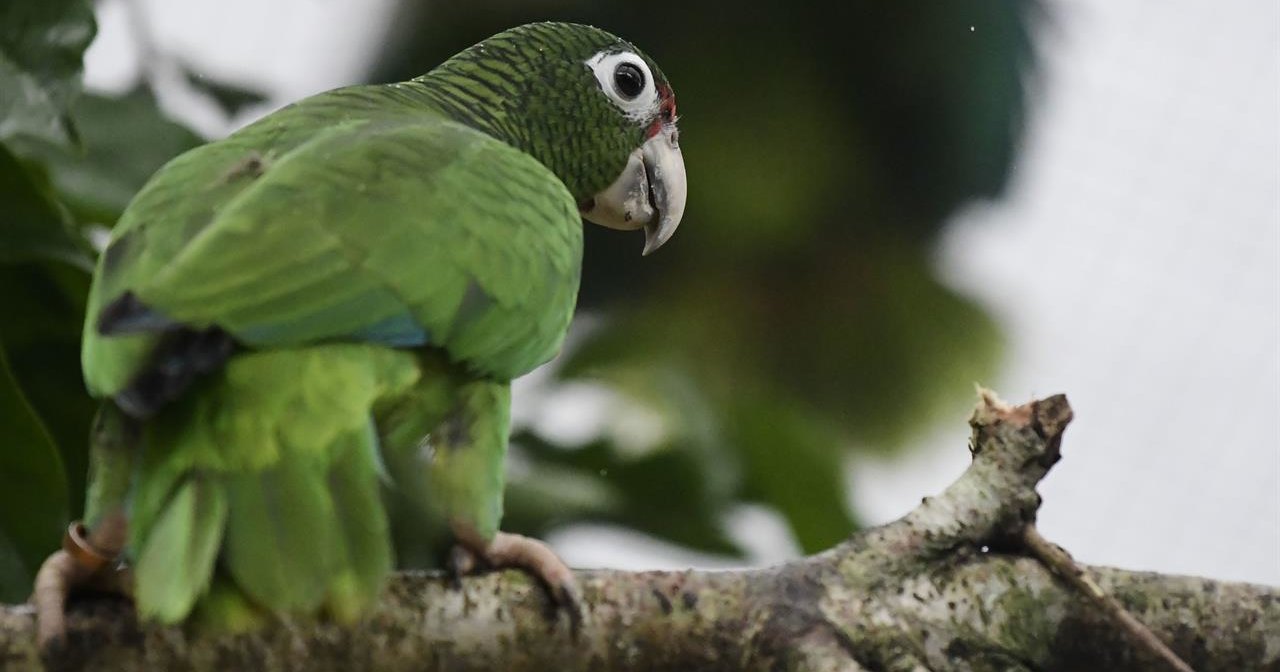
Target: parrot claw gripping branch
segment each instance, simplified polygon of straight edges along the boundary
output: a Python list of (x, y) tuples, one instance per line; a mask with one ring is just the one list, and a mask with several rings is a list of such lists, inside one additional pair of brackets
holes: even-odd
[(42, 647), (64, 639), (63, 609), (69, 592), (91, 586), (131, 595), (140, 620), (235, 632), (283, 618), (355, 621), (376, 600), (393, 568), (430, 565), (456, 543), (455, 568), (519, 566), (542, 580), (576, 625), (577, 589), (567, 568), (544, 543), (499, 531), (510, 415), (510, 381), (552, 358), (560, 349), (575, 306), (581, 270), (583, 219), (614, 229), (645, 231), (645, 255), (663, 245), (677, 229), (685, 206), (686, 186), (671, 86), (654, 62), (628, 42), (593, 27), (558, 22), (520, 26), (483, 40), (410, 82), (342, 88), (298, 101), (220, 140), (179, 155), (154, 175), (121, 216), (94, 273), (83, 337), (82, 366), (88, 389), (103, 402), (90, 443), (91, 470), (85, 515), (40, 572), (35, 594)]

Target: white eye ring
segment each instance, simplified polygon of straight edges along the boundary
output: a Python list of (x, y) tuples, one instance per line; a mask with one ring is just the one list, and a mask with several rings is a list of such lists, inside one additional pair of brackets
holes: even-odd
[[(614, 104), (630, 119), (638, 122), (653, 118), (659, 111), (660, 103), (652, 72), (643, 59), (633, 52), (627, 51), (600, 51), (585, 62), (592, 70), (601, 88)], [(619, 66), (629, 64), (638, 69), (644, 78), (643, 87), (637, 95), (630, 97), (618, 90), (615, 75)]]

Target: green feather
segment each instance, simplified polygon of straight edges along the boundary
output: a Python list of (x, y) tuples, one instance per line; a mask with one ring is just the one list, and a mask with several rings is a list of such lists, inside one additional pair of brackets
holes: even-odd
[(495, 536), (502, 516), (502, 496), (505, 482), (504, 470), (509, 428), (510, 384), (482, 380), (469, 383), (458, 390), (452, 409), (442, 424), (429, 435), (433, 451), (433, 458), (425, 466), (430, 490), (448, 521), (465, 523), (485, 539)]
[[(245, 594), (276, 612), (313, 610), (324, 601), (331, 574), (341, 569), (351, 577), (342, 605), (365, 605), (390, 564), (385, 514), (377, 503), (377, 447), (369, 435), (370, 411), (382, 398), (394, 398), (418, 379), (418, 361), (414, 354), (366, 345), (337, 344), (301, 349), (264, 352), (234, 358), (221, 373), (206, 380), (145, 428), (143, 456), (132, 498), (131, 522), (132, 546), (157, 559), (184, 554), (184, 534), (199, 532), (220, 540), (226, 527), (226, 549), (223, 560), (231, 578), (242, 584)], [(176, 492), (184, 493), (194, 479), (203, 490), (215, 482), (225, 488), (229, 514), (224, 518), (202, 520), (199, 530), (165, 527), (175, 520)], [(213, 568), (209, 564), (181, 568), (193, 585), (206, 586)], [(150, 563), (138, 576), (141, 583), (160, 561)], [(168, 619), (171, 611), (142, 613)], [(362, 545), (354, 553), (346, 548), (353, 543)]]
[(257, 603), (279, 614), (315, 611), (320, 605), (341, 549), (333, 504), (327, 488), (325, 468), (315, 461), (299, 458), (280, 462), (278, 466), (258, 473), (229, 477), (226, 481), (229, 507), (223, 563), (232, 579)]
[(135, 566), (135, 598), (139, 613), (144, 618), (169, 623), (180, 621), (187, 615), (196, 601), (207, 588), (220, 545), (228, 512), (228, 503), (222, 485), (212, 480), (193, 477), (185, 481), (169, 501), (143, 545)]
[(342, 549), (330, 580), (328, 611), (340, 621), (352, 621), (376, 599), (394, 563), (386, 514), (380, 498), (378, 474), (377, 437), (371, 422), (363, 429), (348, 436), (345, 446), (338, 447), (341, 453), (329, 469), (328, 482), (338, 526), (338, 542)]
[(217, 571), (214, 575), (207, 594), (198, 602), (188, 621), (196, 630), (223, 633), (238, 633), (247, 632), (270, 621), (270, 614), (252, 602), (223, 571)]

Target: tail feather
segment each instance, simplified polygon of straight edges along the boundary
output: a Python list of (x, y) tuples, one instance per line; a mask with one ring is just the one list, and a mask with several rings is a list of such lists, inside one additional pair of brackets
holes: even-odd
[(277, 466), (255, 473), (228, 477), (230, 513), (227, 523), (224, 564), (230, 576), (249, 597), (259, 604), (279, 614), (315, 612), (324, 601), (328, 584), (340, 547), (333, 503), (326, 482), (326, 470), (315, 460), (296, 458), (281, 461)]
[(222, 569), (216, 569), (207, 595), (200, 599), (191, 615), (189, 622), (195, 629), (219, 633), (239, 633), (248, 632), (271, 621), (271, 614), (250, 600), (226, 574)]
[(328, 483), (334, 506), (341, 549), (330, 585), (327, 609), (336, 620), (351, 622), (377, 598), (394, 562), (387, 517), (381, 497), (377, 469), (377, 435), (371, 421), (366, 428), (354, 432), (338, 447), (341, 452), (330, 469)]
[(297, 349), (243, 354), (232, 359), (223, 373), (144, 424), (141, 454), (128, 499), (142, 615), (153, 620), (174, 621), (189, 617), (216, 628), (224, 621), (230, 628), (280, 616), (328, 616), (349, 621), (374, 602), (394, 563), (387, 513), (382, 500), (378, 435), (370, 414), (379, 400), (402, 394), (420, 375), (414, 354), (371, 346), (336, 344)]
[(140, 615), (144, 618), (169, 623), (182, 621), (209, 586), (228, 514), (228, 504), (222, 485), (213, 480), (190, 477), (179, 487), (151, 529), (137, 559), (135, 597)]

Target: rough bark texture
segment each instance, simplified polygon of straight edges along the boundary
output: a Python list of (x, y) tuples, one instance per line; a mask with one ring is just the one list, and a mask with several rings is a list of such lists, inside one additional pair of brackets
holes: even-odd
[[(139, 628), (123, 600), (84, 599), (71, 608), (69, 645), (42, 662), (35, 645), (34, 611), (26, 605), (0, 610), (0, 669), (182, 670), (766, 670), (771, 671), (1024, 670), (1161, 670), (1164, 665), (1147, 651), (1136, 650), (1106, 612), (1022, 552), (1021, 533), (1033, 520), (1039, 501), (1034, 488), (1055, 461), (1071, 409), (1061, 395), (1011, 409), (985, 392), (973, 419), (972, 465), (952, 486), (898, 521), (862, 532), (831, 550), (775, 568), (732, 572), (578, 572), (587, 618), (575, 634), (563, 614), (551, 614), (543, 591), (516, 572), (472, 577), (455, 589), (439, 577), (414, 572), (397, 576), (377, 609), (356, 629), (319, 624), (288, 624), (250, 635), (210, 637), (171, 628)], [(1087, 567), (1090, 575), (1198, 672), (1280, 670), (1280, 588)]]

